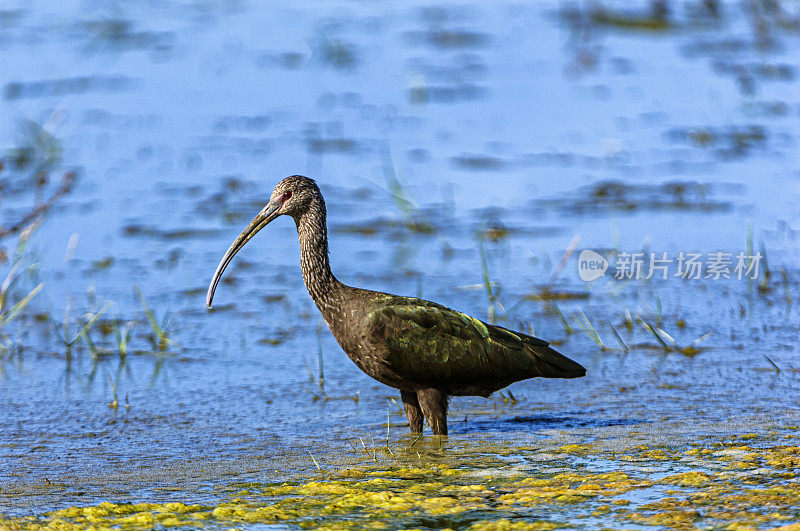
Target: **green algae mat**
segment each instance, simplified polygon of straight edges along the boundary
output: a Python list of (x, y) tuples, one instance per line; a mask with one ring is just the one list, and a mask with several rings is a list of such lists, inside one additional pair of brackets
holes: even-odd
[(211, 498), (201, 502), (117, 503), (108, 501), (88, 506), (75, 506), (38, 515), (0, 519), (0, 529), (171, 528), (245, 528), (269, 525), (281, 528), (345, 529), (515, 529), (544, 530), (564, 528), (648, 529), (800, 529), (800, 429), (795, 425), (773, 424), (748, 433), (743, 431), (757, 420), (730, 424), (704, 425), (695, 431), (677, 426), (615, 427), (567, 433), (554, 431), (546, 437), (522, 444), (498, 443), (479, 437), (457, 437), (446, 440), (433, 437), (390, 439), (385, 445), (356, 436), (337, 452), (309, 453), (297, 463), (306, 470), (284, 481), (219, 483)]

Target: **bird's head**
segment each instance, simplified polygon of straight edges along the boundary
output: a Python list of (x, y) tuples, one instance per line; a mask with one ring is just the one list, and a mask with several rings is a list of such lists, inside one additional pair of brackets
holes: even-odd
[(244, 245), (257, 233), (273, 220), (282, 215), (288, 215), (296, 220), (303, 216), (316, 202), (324, 205), (321, 193), (314, 180), (300, 175), (294, 175), (284, 179), (277, 184), (271, 194), (268, 202), (258, 214), (234, 241), (222, 258), (214, 274), (208, 290), (206, 302), (207, 307), (211, 307), (214, 293), (224, 271), (233, 258)]
[(322, 195), (316, 183), (313, 179), (298, 175), (294, 175), (284, 179), (277, 184), (272, 192), (268, 203), (262, 211), (262, 214), (272, 205), (276, 210), (273, 218), (282, 215), (288, 215), (294, 218), (300, 217), (307, 211), (317, 202), (322, 201)]

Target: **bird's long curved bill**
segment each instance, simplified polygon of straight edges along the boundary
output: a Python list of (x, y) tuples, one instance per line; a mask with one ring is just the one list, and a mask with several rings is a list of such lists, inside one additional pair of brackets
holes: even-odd
[(211, 307), (215, 291), (224, 271), (237, 253), (257, 233), (279, 215), (280, 204), (275, 204), (270, 201), (236, 239), (228, 249), (222, 258), (214, 274), (208, 289), (206, 301), (207, 307)]

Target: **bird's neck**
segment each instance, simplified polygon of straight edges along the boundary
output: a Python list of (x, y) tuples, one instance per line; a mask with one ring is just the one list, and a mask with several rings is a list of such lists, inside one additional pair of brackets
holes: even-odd
[(301, 256), (301, 268), (304, 282), (310, 295), (324, 316), (333, 308), (335, 294), (337, 289), (342, 286), (332, 273), (329, 260), (325, 205), (323, 201), (315, 208), (311, 208), (301, 215), (295, 218), (300, 242)]

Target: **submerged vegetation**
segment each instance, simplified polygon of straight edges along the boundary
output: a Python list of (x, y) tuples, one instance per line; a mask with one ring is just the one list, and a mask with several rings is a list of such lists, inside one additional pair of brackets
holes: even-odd
[(604, 440), (595, 442), (540, 442), (520, 446), (477, 440), (440, 446), (434, 440), (403, 442), (385, 448), (354, 444), (350, 456), (327, 456), (319, 462), (310, 454), (314, 471), (282, 482), (229, 483), (217, 488), (219, 500), (213, 503), (153, 502), (120, 503), (104, 502), (94, 506), (77, 506), (53, 511), (39, 517), (1, 518), (0, 526), (10, 529), (79, 529), (87, 526), (133, 528), (190, 526), (195, 527), (264, 524), (279, 524), (318, 529), (495, 529), (544, 530), (577, 527), (625, 527), (641, 525), (681, 529), (704, 527), (750, 528), (779, 525), (799, 519), (800, 489), (794, 480), (800, 470), (800, 441), (797, 426), (773, 427), (769, 434), (683, 435), (679, 441), (666, 441), (631, 427), (625, 435), (606, 430)]
[[(44, 288), (45, 284), (38, 279), (38, 263), (27, 254), (28, 244), (43, 221), (44, 216), (52, 209), (61, 198), (71, 192), (77, 178), (76, 171), (68, 171), (64, 173), (60, 183), (53, 191), (49, 185), (52, 171), (59, 164), (62, 151), (61, 143), (54, 135), (54, 131), (62, 117), (55, 112), (43, 126), (28, 120), (19, 123), (17, 146), (7, 150), (5, 154), (0, 153), (0, 206), (16, 214), (12, 219), (4, 214), (0, 220), (0, 241), (15, 236), (17, 241), (14, 251), (10, 253), (4, 246), (0, 245), (0, 263), (9, 266), (0, 290), (0, 336), (2, 340), (0, 347), (7, 352), (12, 345), (7, 328)], [(19, 211), (18, 205), (22, 201), (27, 202), (32, 194), (34, 203)]]

